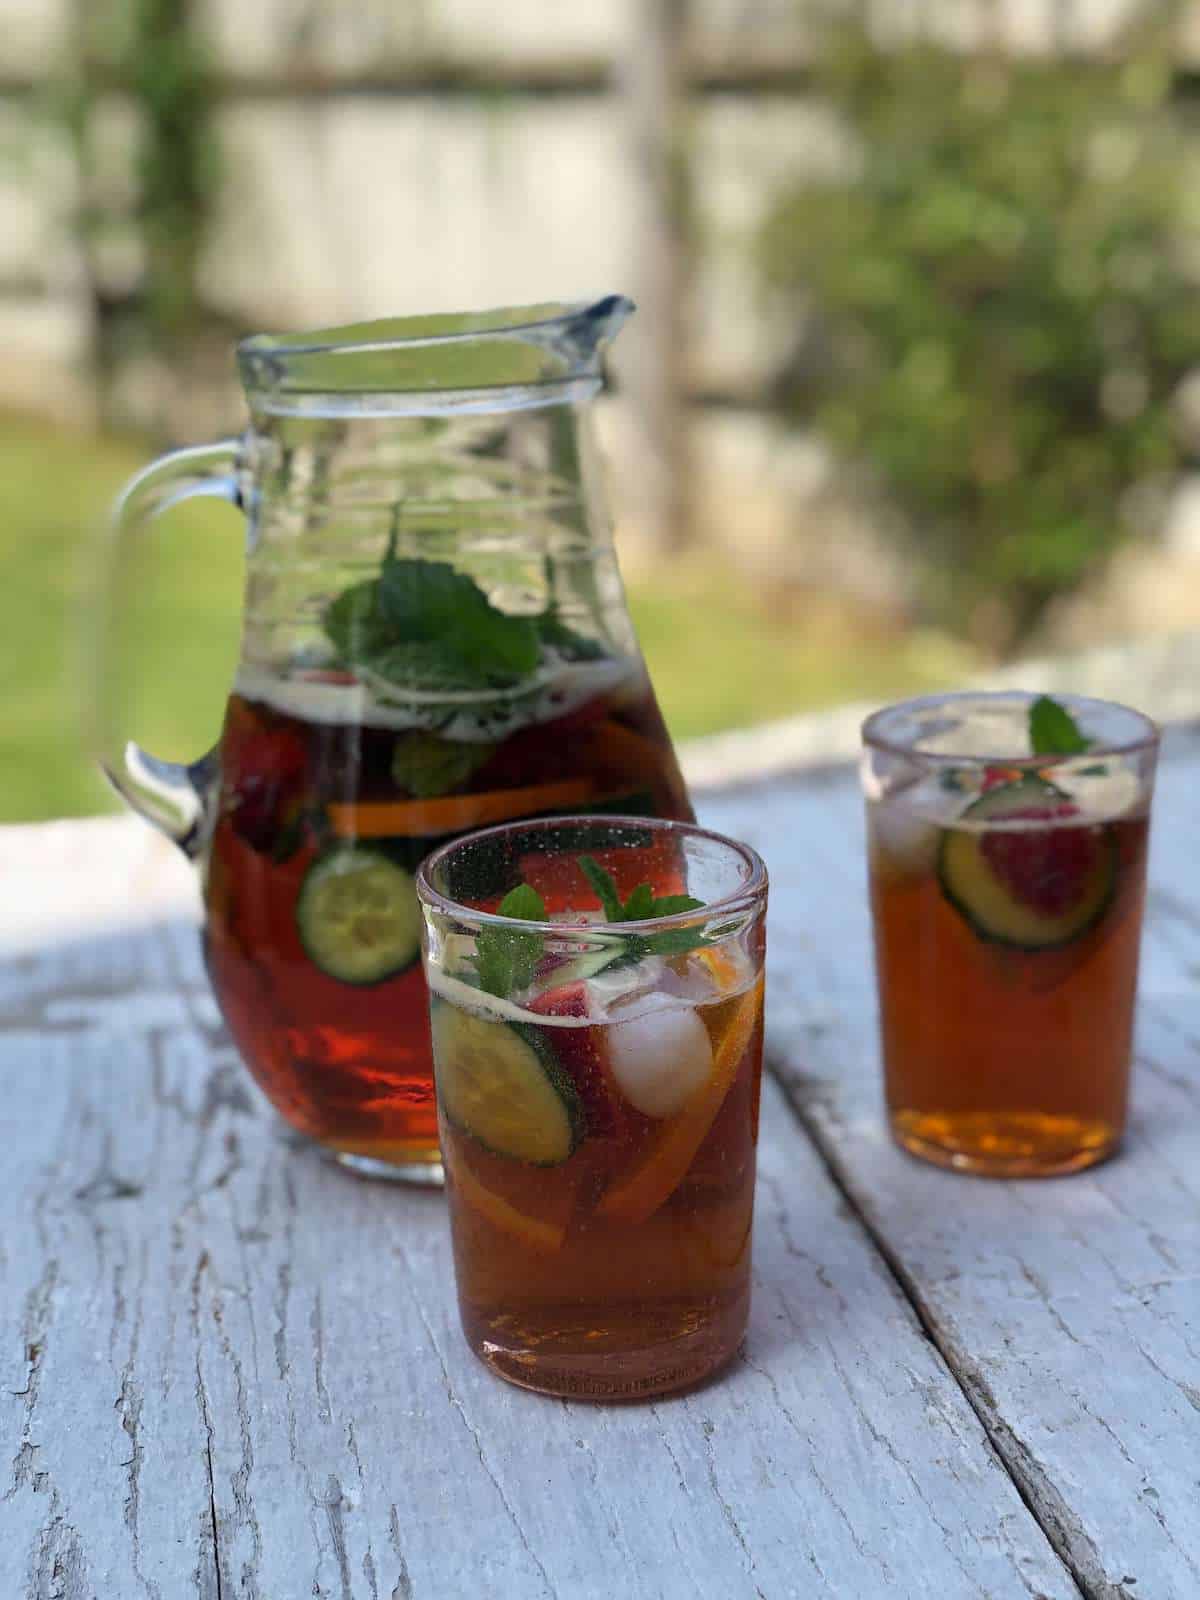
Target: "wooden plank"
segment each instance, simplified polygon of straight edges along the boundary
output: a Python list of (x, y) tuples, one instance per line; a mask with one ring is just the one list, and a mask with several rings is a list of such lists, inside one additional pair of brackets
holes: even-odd
[(1200, 767), (1195, 738), (1181, 735), (1169, 744), (1156, 803), (1134, 1107), (1126, 1151), (1108, 1166), (1057, 1183), (975, 1182), (911, 1161), (892, 1146), (883, 1129), (860, 805), (855, 777), (849, 771), (706, 800), (703, 819), (764, 846), (772, 875), (772, 1048), (781, 1077), (857, 1213), (865, 1219), (1047, 1533), (1088, 1595), (1186, 1597), (1200, 1593), (1200, 1382), (1200, 875), (1191, 840)]
[[(6, 910), (10, 954), (0, 964), (0, 1140), (7, 1154), (7, 1223), (0, 1237), (0, 1594), (13, 1597), (268, 1596), (459, 1597), (463, 1595), (705, 1597), (854, 1595), (1077, 1596), (1078, 1591), (1018, 1498), (969, 1407), (771, 1084), (765, 1098), (753, 1326), (744, 1356), (723, 1379), (690, 1397), (640, 1407), (600, 1408), (540, 1400), (498, 1382), (469, 1356), (458, 1332), (441, 1197), (357, 1181), (282, 1137), (221, 1034), (186, 921), (171, 908), (189, 893), (185, 875), (131, 822), (0, 831), (0, 859), (51, 896), (88, 909), (94, 926), (78, 939), (47, 943), (46, 918), (25, 900), (42, 948), (12, 954), (22, 913)], [(168, 920), (105, 932), (102, 915), (122, 898), (121, 873), (136, 869)]]

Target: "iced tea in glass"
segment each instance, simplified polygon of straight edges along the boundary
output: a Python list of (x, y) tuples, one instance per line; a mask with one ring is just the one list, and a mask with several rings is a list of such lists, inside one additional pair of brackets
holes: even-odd
[[(1111, 703), (1068, 695), (1055, 700), (1014, 692), (924, 698), (884, 709), (864, 724), (863, 780), (867, 803), (870, 877), (886, 1098), (892, 1134), (909, 1153), (957, 1170), (997, 1176), (1047, 1176), (1089, 1167), (1115, 1151), (1125, 1126), (1157, 730), (1143, 714)], [(1057, 728), (1065, 750), (1050, 749)]]
[(573, 818), (485, 830), (443, 847), (419, 871), (438, 1104), (462, 1325), (471, 1349), (502, 1378), (545, 1393), (594, 1399), (635, 1399), (689, 1386), (727, 1362), (743, 1338), (749, 1306), (751, 1233), (762, 1042), (766, 873), (751, 849), (692, 826), (630, 818)]

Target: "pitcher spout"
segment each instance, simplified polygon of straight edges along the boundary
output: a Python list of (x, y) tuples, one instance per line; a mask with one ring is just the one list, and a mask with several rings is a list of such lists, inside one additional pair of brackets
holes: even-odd
[(310, 411), (330, 402), (336, 411), (406, 410), (437, 396), (524, 394), (541, 391), (543, 402), (556, 398), (551, 392), (578, 385), (594, 390), (600, 383), (602, 354), (636, 307), (627, 297), (615, 293), (589, 303), (554, 303), (486, 311), (386, 319), (293, 334), (254, 335), (238, 346), (239, 369), (252, 409)]
[(635, 303), (623, 295), (611, 294), (588, 305), (567, 309), (559, 325), (564, 344), (573, 344), (577, 352), (577, 359), (581, 366), (595, 362), (618, 334), (626, 321), (636, 310)]

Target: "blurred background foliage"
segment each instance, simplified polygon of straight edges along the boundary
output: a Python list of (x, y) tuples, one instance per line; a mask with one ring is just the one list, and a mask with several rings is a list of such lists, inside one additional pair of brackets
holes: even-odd
[[(48, 128), (67, 148), (71, 170), (11, 286), (0, 193), (0, 290), (20, 309), (62, 223), (44, 285), (81, 314), (81, 407), (58, 410), (54, 379), (28, 382), (54, 417), (0, 412), (0, 467), (10, 508), (0, 549), (0, 656), (17, 691), (0, 726), (1, 822), (99, 809), (107, 798), (78, 747), (79, 623), (91, 606), (95, 528), (121, 481), (155, 450), (240, 427), (230, 347), (241, 332), (444, 306), (629, 287), (644, 309), (616, 352), (626, 433), (662, 445), (689, 516), (663, 541), (638, 522), (646, 459), (616, 451), (613, 491), (635, 619), (673, 734), (688, 738), (846, 701), (947, 686), (1018, 652), (1060, 645), (1069, 606), (1123, 579), (1130, 551), (1152, 563), (1189, 480), (1200, 572), (1200, 478), (1194, 475), (1200, 407), (1200, 167), (1195, 68), (1180, 70), (1174, 3), (1130, 0), (1124, 31), (1101, 48), (1014, 45), (1000, 26), (953, 38), (912, 25), (920, 0), (691, 0), (629, 7), (629, 33), (539, 0), (515, 0), (502, 50), (458, 0), (346, 8), (337, 0), (276, 0), (253, 12), (226, 0), (49, 0), (70, 22), (26, 86), (0, 78), (0, 108), (19, 104), (31, 149)], [(232, 511), (198, 505), (171, 512), (144, 546), (136, 615), (139, 737), (166, 757), (188, 758), (214, 739), (237, 646), (241, 521)], [(1106, 10), (1100, 0), (961, 0), (956, 9), (929, 3), (930, 15), (992, 17)], [(644, 80), (652, 16), (660, 77)], [(1179, 579), (1158, 572), (1151, 614)], [(737, 13), (746, 26), (712, 35), (712, 20)], [(16, 182), (35, 186), (43, 169), (31, 155)], [(3, 403), (25, 403), (15, 380)]]
[(927, 42), (881, 45), (861, 21), (828, 26), (814, 75), (850, 135), (839, 174), (800, 177), (783, 190), (763, 229), (760, 258), (768, 284), (794, 306), (798, 340), (779, 392), (797, 419), (815, 425), (847, 464), (862, 470), (913, 561), (920, 606), (927, 616), (994, 653), (1028, 642), (1056, 599), (1072, 592), (1120, 542), (1145, 535), (1184, 454), (1171, 403), (1200, 354), (1200, 173), (1184, 110), (1173, 98), (1166, 18), (1160, 5), (1131, 26), (1114, 60), (1019, 59), (994, 50), (966, 55)]
[[(148, 358), (185, 365), (196, 355), (196, 344), (215, 321), (219, 332), (229, 333), (201, 294), (198, 269), (224, 176), (214, 119), (218, 80), (189, 0), (110, 0), (105, 6), (74, 0), (72, 47), (47, 97), (47, 109), (68, 131), (79, 175), (74, 223), (92, 314), (92, 341), (100, 421), (111, 426), (126, 422), (119, 399), (122, 368)], [(118, 123), (131, 132), (132, 156), (123, 173), (111, 154)]]

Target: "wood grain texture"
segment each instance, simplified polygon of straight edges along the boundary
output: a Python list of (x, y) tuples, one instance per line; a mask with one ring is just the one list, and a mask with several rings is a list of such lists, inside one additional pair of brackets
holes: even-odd
[[(623, 1409), (545, 1401), (502, 1385), (469, 1356), (458, 1329), (441, 1197), (358, 1182), (282, 1136), (224, 1039), (181, 907), (191, 892), (186, 876), (134, 825), (100, 823), (0, 834), (0, 854), (41, 896), (3, 914), (10, 954), (0, 965), (0, 1135), (9, 1205), (0, 1239), (0, 1596), (38, 1600), (337, 1597), (370, 1600), (455, 1600), (464, 1595), (681, 1597), (1078, 1596), (1078, 1590), (1021, 1501), (965, 1398), (774, 1086), (765, 1095), (753, 1324), (744, 1356), (721, 1381), (685, 1398)], [(47, 944), (43, 897), (88, 902), (91, 931)], [(104, 932), (136, 871), (166, 920)], [(20, 952), (22, 918), (41, 928), (39, 949)]]
[(1200, 1592), (1200, 862), (1192, 843), (1200, 778), (1200, 744), (1192, 734), (1169, 739), (1155, 806), (1132, 1119), (1125, 1149), (1116, 1160), (1090, 1173), (1052, 1182), (984, 1182), (941, 1172), (901, 1155), (884, 1132), (866, 894), (863, 826), (856, 776), (846, 770), (708, 799), (702, 818), (763, 847), (771, 867), (770, 1043), (777, 1070), (843, 1191), (864, 1219), (1053, 1543), (1089, 1597), (1188, 1600)]

